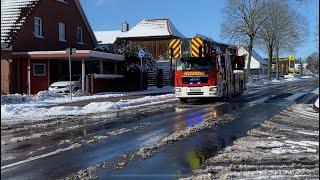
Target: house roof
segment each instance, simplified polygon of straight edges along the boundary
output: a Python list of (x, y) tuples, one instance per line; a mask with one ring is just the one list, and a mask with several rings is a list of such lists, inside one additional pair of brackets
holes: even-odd
[(24, 23), (28, 16), (39, 2), (39, 0), (1, 0), (1, 43), (10, 43), (11, 41), (23, 26)]
[(99, 44), (112, 44), (116, 41), (117, 37), (119, 37), (123, 32), (120, 30), (116, 30), (114, 31), (95, 31), (94, 33), (97, 39)]
[[(39, 0), (1, 0), (1, 43), (6, 43), (11, 44), (15, 37), (18, 35), (26, 20), (32, 13), (34, 9), (41, 1)], [(86, 25), (91, 36), (95, 44), (97, 46), (97, 42), (92, 30), (87, 19), (81, 6), (79, 0), (74, 0), (79, 11), (85, 24)]]
[(126, 38), (145, 37), (156, 37), (171, 36), (183, 38), (186, 37), (182, 34), (181, 34), (169, 19), (145, 19), (141, 21), (135, 26), (130, 30), (125, 33), (122, 34), (118, 37), (122, 38)]
[(167, 37), (171, 36), (175, 37), (184, 38), (185, 36), (179, 32), (169, 19), (145, 19), (141, 21), (135, 26), (133, 28), (126, 32), (122, 32), (121, 30), (107, 31), (95, 31), (96, 38), (97, 38), (101, 45), (102, 44), (111, 44), (115, 42), (117, 38), (123, 38), (125, 39), (130, 38), (134, 38), (155, 37)]
[[(269, 63), (263, 58), (254, 50), (252, 50), (252, 57), (254, 58), (259, 62), (266, 65), (267, 64)], [(247, 51), (248, 53), (248, 48), (246, 47), (241, 46)]]

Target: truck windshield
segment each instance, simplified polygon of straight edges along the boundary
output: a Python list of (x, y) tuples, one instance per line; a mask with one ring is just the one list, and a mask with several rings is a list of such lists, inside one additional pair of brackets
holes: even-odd
[(212, 66), (212, 57), (198, 58), (192, 57), (188, 57), (190, 58), (182, 58), (176, 61), (176, 70), (201, 70), (205, 71), (209, 70)]

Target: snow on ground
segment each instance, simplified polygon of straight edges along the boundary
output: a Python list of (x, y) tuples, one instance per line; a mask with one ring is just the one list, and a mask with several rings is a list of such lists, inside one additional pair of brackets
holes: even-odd
[(60, 94), (48, 91), (41, 91), (35, 95), (20, 94), (16, 94), (2, 95), (1, 93), (1, 104), (21, 103), (23, 103), (33, 101), (41, 101), (58, 98), (61, 98), (66, 97), (62, 94)]
[(289, 75), (284, 75), (284, 78), (280, 79), (281, 80), (274, 79), (270, 80), (272, 81), (270, 82), (269, 83), (267, 79), (261, 79), (253, 83), (247, 83), (247, 87), (258, 87), (265, 86), (271, 84), (277, 84), (284, 83), (290, 81), (295, 81), (307, 79), (311, 78), (315, 78), (312, 76), (302, 76), (291, 74), (287, 74)]
[[(228, 146), (216, 155), (206, 160), (201, 169), (194, 170), (194, 175), (183, 180), (206, 179), (319, 179), (319, 115), (314, 109), (310, 108), (312, 104), (294, 104), (281, 112), (267, 120), (260, 126), (249, 131), (245, 137), (240, 138), (233, 142), (233, 146)], [(304, 115), (307, 111), (310, 115), (308, 116)]]
[(127, 109), (134, 108), (140, 106), (144, 106), (151, 105), (159, 103), (171, 102), (176, 100), (174, 94), (165, 94), (167, 95), (147, 96), (142, 98), (125, 100), (121, 100), (117, 102), (93, 102), (83, 107), (71, 106), (55, 106), (51, 108), (38, 107), (34, 106), (20, 106), (16, 104), (9, 104), (1, 105), (1, 122), (8, 121), (14, 121), (20, 119), (30, 119), (34, 120), (46, 118), (50, 118), (60, 116), (77, 115), (81, 115), (97, 113), (111, 111), (119, 109)]
[(7, 104), (19, 104), (22, 106), (26, 105), (27, 106), (48, 106), (74, 102), (89, 100), (105, 98), (112, 97), (118, 97), (138, 95), (145, 95), (172, 93), (174, 92), (174, 88), (171, 86), (166, 86), (162, 88), (151, 87), (144, 91), (126, 92), (105, 92), (99, 93), (92, 95), (76, 94), (77, 96), (72, 98), (72, 101), (68, 95), (65, 95), (48, 91), (40, 91), (38, 94), (34, 95), (18, 94), (2, 95), (1, 93), (1, 106)]
[(314, 104), (316, 108), (317, 107), (319, 110), (319, 97)]

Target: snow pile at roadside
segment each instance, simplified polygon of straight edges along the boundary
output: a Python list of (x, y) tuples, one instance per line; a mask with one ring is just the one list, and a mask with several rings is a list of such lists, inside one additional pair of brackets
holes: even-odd
[(155, 104), (160, 103), (171, 102), (176, 100), (174, 94), (166, 94), (168, 95), (148, 96), (142, 98), (125, 100), (121, 100), (117, 102), (93, 102), (83, 107), (71, 106), (57, 106), (50, 108), (41, 108), (33, 106), (20, 106), (16, 104), (11, 104), (1, 105), (1, 121), (12, 121), (16, 119), (25, 119), (32, 120), (59, 116), (78, 115), (90, 114), (94, 113), (105, 112), (112, 110), (133, 108), (139, 106), (143, 106)]
[(84, 93), (76, 93), (72, 100), (71, 101), (69, 97), (70, 96), (61, 94), (48, 91), (41, 91), (37, 94), (35, 95), (16, 94), (8, 95), (1, 95), (1, 105), (8, 104), (19, 104), (29, 106), (33, 105), (34, 106), (46, 106), (62, 104), (66, 103), (82, 101), (89, 100), (105, 98), (114, 97), (130, 96), (137, 95), (147, 95), (158, 94), (173, 93), (175, 89), (171, 86), (166, 86), (162, 88), (160, 88), (152, 87), (147, 90), (142, 91), (126, 92), (107, 92), (99, 93), (92, 95), (87, 95)]
[(13, 94), (5, 95), (1, 94), (1, 104), (9, 104), (18, 103), (22, 103), (30, 101), (41, 101), (49, 99), (61, 98), (65, 97), (64, 95), (57, 93), (49, 91), (41, 91), (36, 94), (36, 95), (18, 94)]
[(251, 143), (249, 144), (244, 144), (248, 142), (246, 141), (243, 142), (241, 141), (238, 142), (243, 146), (245, 146), (251, 148), (266, 149), (270, 150), (270, 153), (275, 154), (286, 154), (305, 153), (316, 153), (317, 149), (319, 145), (319, 142), (313, 141), (294, 141), (288, 140), (282, 141), (284, 142), (273, 140), (275, 141), (258, 141), (253, 140), (249, 142)]
[(314, 106), (318, 108), (319, 110), (319, 97), (314, 104)]
[(290, 81), (297, 81), (305, 79), (314, 78), (313, 76), (302, 76), (291, 74), (287, 74), (289, 75), (284, 75), (284, 78), (280, 79), (281, 80), (276, 79), (272, 79), (269, 83), (267, 79), (261, 79), (255, 82), (247, 83), (247, 87), (258, 87), (265, 86), (271, 84), (277, 84), (284, 83)]

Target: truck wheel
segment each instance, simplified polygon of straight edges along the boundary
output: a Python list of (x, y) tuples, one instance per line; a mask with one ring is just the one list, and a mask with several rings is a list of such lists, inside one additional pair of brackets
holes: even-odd
[(180, 98), (180, 102), (183, 103), (187, 103), (187, 100), (189, 99), (185, 98)]

